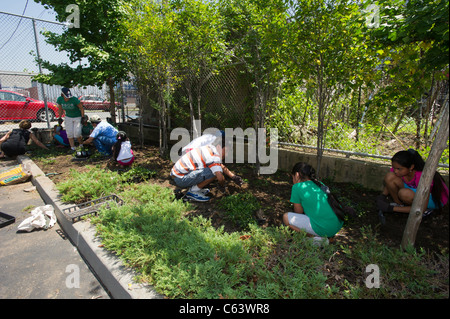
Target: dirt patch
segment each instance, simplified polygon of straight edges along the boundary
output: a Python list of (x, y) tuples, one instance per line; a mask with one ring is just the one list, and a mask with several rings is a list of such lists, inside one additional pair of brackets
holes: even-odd
[[(212, 183), (210, 187), (212, 200), (207, 203), (193, 203), (195, 209), (189, 213), (202, 215), (210, 219), (215, 227), (225, 226), (225, 231), (236, 231), (240, 229), (227, 221), (225, 213), (218, 208), (218, 203), (222, 197), (239, 192), (250, 192), (258, 199), (262, 207), (255, 216), (260, 227), (276, 226), (281, 225), (282, 214), (291, 210), (290, 198), (291, 186), (289, 175), (287, 172), (280, 171), (273, 175), (256, 176), (251, 165), (234, 164), (227, 166), (233, 171), (244, 178), (245, 183), (240, 187), (230, 181), (225, 188), (221, 190)], [(375, 199), (379, 192), (364, 189), (358, 185), (347, 183), (340, 183), (326, 182), (332, 191), (345, 198), (362, 215), (343, 225), (345, 226), (334, 239), (337, 243), (350, 244), (361, 237), (361, 228), (369, 226), (379, 234), (379, 240), (391, 247), (399, 247), (407, 220), (408, 215), (396, 213), (385, 214), (386, 220), (385, 226), (380, 224), (375, 204)], [(113, 171), (124, 169), (107, 159), (92, 158), (81, 160), (74, 160), (73, 156), (67, 154), (65, 150), (61, 150), (61, 152), (53, 158), (39, 159), (32, 159), (56, 184), (68, 178), (70, 169), (81, 171), (87, 170), (89, 165)], [(447, 205), (443, 210), (423, 219), (418, 231), (416, 241), (416, 247), (422, 247), (429, 252), (443, 253), (448, 252), (449, 244), (449, 209)], [(134, 148), (136, 159), (134, 164), (157, 172), (156, 176), (151, 178), (148, 182), (175, 189), (169, 174), (173, 164), (170, 160), (161, 158), (157, 147), (151, 146), (146, 146), (142, 149)]]

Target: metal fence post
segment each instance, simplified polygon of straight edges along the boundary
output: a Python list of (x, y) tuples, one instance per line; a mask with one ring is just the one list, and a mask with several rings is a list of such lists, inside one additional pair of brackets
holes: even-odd
[[(42, 74), (41, 57), (40, 59), (39, 42), (38, 37), (35, 20), (34, 17), (32, 20), (34, 32), (35, 42), (37, 55), (39, 68), (39, 74)], [(48, 109), (47, 98), (45, 92), (43, 83), (40, 83), (40, 85), (42, 92), (43, 99), (45, 107), (47, 124), (47, 128), (50, 129), (50, 123), (48, 115)]]

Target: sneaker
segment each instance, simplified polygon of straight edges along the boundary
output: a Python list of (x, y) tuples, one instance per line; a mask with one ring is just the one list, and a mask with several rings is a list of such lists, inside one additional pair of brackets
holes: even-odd
[(203, 188), (202, 190), (201, 188), (199, 192), (203, 194), (204, 195), (208, 194), (210, 191), (211, 190), (207, 188)]
[(425, 212), (424, 211), (422, 217), (426, 217), (432, 214), (434, 211), (433, 209), (426, 209)]
[(198, 191), (197, 192), (193, 191), (189, 191), (186, 193), (186, 197), (195, 201), (202, 202), (206, 202), (210, 200), (210, 198), (204, 195), (202, 192)]
[(329, 244), (329, 240), (327, 239), (329, 238), (316, 236), (312, 238), (312, 243), (314, 246), (318, 246), (321, 247), (325, 246)]

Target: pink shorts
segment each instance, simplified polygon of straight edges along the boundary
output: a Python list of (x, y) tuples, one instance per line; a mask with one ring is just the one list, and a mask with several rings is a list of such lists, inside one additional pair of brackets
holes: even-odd
[(120, 164), (124, 166), (128, 166), (132, 164), (134, 162), (134, 158), (135, 159), (133, 151), (131, 149), (131, 154), (133, 155), (130, 159), (117, 161)]
[(132, 164), (134, 161), (135, 157), (133, 156), (132, 158), (125, 161), (116, 161), (120, 164), (124, 166), (128, 166)]

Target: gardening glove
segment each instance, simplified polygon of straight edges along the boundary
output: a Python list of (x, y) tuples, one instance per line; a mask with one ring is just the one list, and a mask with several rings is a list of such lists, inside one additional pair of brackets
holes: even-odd
[(243, 182), (242, 178), (240, 176), (236, 175), (235, 175), (230, 179), (232, 179), (234, 183), (235, 183), (239, 186), (241, 186)]

